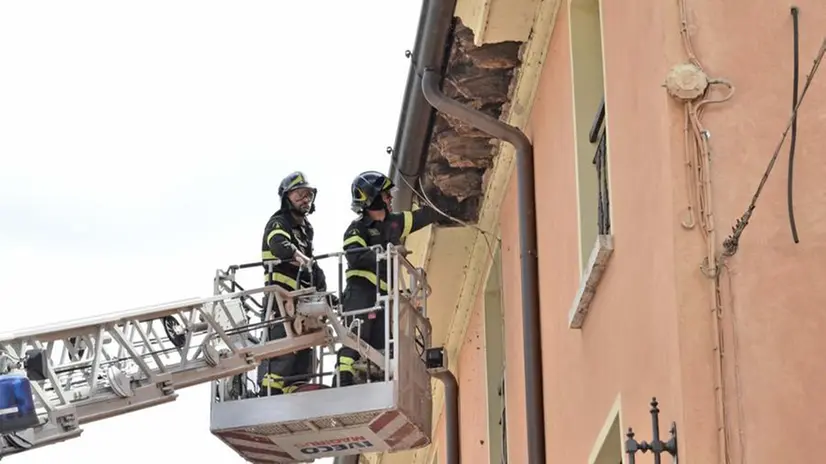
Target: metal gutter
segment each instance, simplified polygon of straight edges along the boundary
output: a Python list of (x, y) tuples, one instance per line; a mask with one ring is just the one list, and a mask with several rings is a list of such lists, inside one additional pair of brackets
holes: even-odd
[(392, 158), (389, 175), (398, 189), (394, 196), (392, 208), (397, 211), (408, 210), (412, 207), (414, 193), (407, 184), (416, 187), (416, 182), (422, 170), (432, 129), (435, 112), (425, 99), (422, 91), (421, 76), (425, 68), (439, 69), (442, 74), (446, 65), (456, 0), (423, 0), (419, 23), (409, 70)]
[[(442, 74), (447, 66), (456, 0), (422, 0), (422, 7), (403, 100), (389, 174), (397, 188), (391, 208), (396, 211), (409, 210), (412, 206), (414, 193), (410, 186), (416, 187), (416, 181), (422, 171), (432, 130), (435, 111), (423, 94), (422, 77), (425, 69), (438, 69)], [(460, 464), (459, 393), (458, 381), (452, 372), (446, 371), (433, 375), (445, 385), (445, 419), (447, 464)], [(335, 462), (345, 464), (345, 460)]]
[(438, 111), (456, 118), (494, 137), (512, 144), (515, 148), (518, 178), (518, 205), (521, 275), (521, 289), (525, 369), (528, 463), (545, 463), (545, 432), (541, 345), (536, 216), (533, 150), (531, 142), (521, 130), (456, 101), (444, 94), (440, 88), (442, 76), (438, 70), (430, 68), (424, 71), (422, 79), (422, 91), (428, 102)]

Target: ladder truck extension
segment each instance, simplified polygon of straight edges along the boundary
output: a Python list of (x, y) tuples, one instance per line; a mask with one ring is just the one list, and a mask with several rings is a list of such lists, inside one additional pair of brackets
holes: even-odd
[[(0, 458), (79, 437), (84, 424), (176, 400), (179, 389), (210, 382), (211, 433), (250, 463), (286, 463), (312, 462), (315, 458), (353, 456), (374, 452), (393, 452), (418, 448), (430, 444), (432, 423), (430, 373), (445, 369), (444, 351), (430, 346), (431, 327), (425, 309), (429, 291), (423, 270), (407, 261), (405, 247), (388, 245), (385, 250), (374, 246), (378, 261), (387, 260), (386, 295), (378, 294), (376, 307), (343, 314), (334, 292), (319, 292), (313, 287), (289, 291), (273, 285), (245, 290), (235, 278), (240, 271), (257, 268), (259, 280), (265, 263), (238, 264), (215, 272), (213, 297), (194, 298), (30, 329), (0, 334)], [(315, 353), (312, 373), (296, 393), (264, 397), (257, 392), (256, 369), (263, 360), (309, 348)], [(335, 374), (323, 372), (325, 357), (333, 356), (339, 346), (347, 346), (361, 353), (360, 384), (336, 388), (323, 382)], [(359, 339), (360, 321), (353, 315), (384, 311), (386, 350), (377, 351)], [(288, 336), (275, 340), (266, 340), (267, 328), (282, 323)], [(337, 259), (341, 275), (346, 252), (325, 254), (316, 259)]]

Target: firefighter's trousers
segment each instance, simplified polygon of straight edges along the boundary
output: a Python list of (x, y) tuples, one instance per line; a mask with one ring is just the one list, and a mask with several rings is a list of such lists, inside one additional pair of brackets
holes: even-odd
[[(342, 296), (342, 308), (344, 313), (372, 307), (376, 305), (376, 288), (368, 282), (363, 282), (359, 279), (348, 283)], [(354, 327), (353, 332), (358, 333), (361, 339), (377, 350), (385, 350), (385, 311), (378, 311), (373, 313), (354, 316), (361, 321), (360, 330)], [(361, 358), (358, 352), (348, 347), (342, 347), (337, 353), (337, 369), (342, 375), (347, 373), (355, 374), (351, 365)], [(348, 383), (342, 376), (342, 386)]]
[[(258, 368), (259, 395), (266, 396), (292, 392), (296, 387), (298, 382), (306, 382), (310, 380), (309, 376), (313, 373), (313, 348), (307, 348), (295, 352), (268, 359), (263, 360)], [(283, 325), (279, 323), (269, 326), (267, 334), (269, 341), (286, 338), (286, 331)], [(278, 306), (273, 303), (273, 318), (279, 318)], [(265, 308), (270, 294), (265, 296), (264, 303)], [(296, 377), (300, 378), (289, 379), (289, 377)]]

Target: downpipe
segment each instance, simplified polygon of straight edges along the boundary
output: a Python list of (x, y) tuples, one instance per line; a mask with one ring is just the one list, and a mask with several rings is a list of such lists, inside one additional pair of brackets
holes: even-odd
[(534, 167), (532, 143), (522, 131), (454, 100), (445, 95), (440, 88), (441, 76), (431, 68), (425, 68), (422, 79), (422, 90), (426, 100), (438, 111), (458, 119), (494, 137), (512, 144), (516, 150), (518, 181), (518, 208), (520, 247), (522, 316), (526, 385), (526, 407), (528, 454), (528, 463), (535, 464), (545, 462), (545, 428), (541, 352), (537, 246)]
[(351, 455), (347, 456), (339, 456), (334, 458), (333, 464), (359, 464), (360, 455)]
[(446, 441), (445, 447), (447, 464), (461, 464), (460, 441), (459, 414), (459, 391), (458, 382), (454, 374), (446, 368), (442, 371), (431, 373), (431, 376), (441, 381), (444, 387), (445, 409), (445, 419)]

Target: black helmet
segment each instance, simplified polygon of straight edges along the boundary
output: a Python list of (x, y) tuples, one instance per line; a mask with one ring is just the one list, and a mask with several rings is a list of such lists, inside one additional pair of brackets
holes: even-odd
[(376, 210), (387, 209), (389, 205), (385, 205), (380, 193), (390, 191), (395, 187), (392, 181), (386, 176), (376, 171), (367, 171), (358, 175), (352, 183), (351, 190), (352, 201), (351, 206), (354, 212), (361, 213), (364, 209)]
[[(281, 182), (278, 189), (278, 194), (281, 200), (281, 208), (286, 208), (301, 215), (312, 214), (315, 210), (315, 204), (314, 202), (317, 191), (307, 180), (303, 172), (297, 171), (285, 177)], [(311, 189), (312, 195), (309, 206), (306, 210), (296, 208), (288, 198), (288, 193), (301, 188)]]

